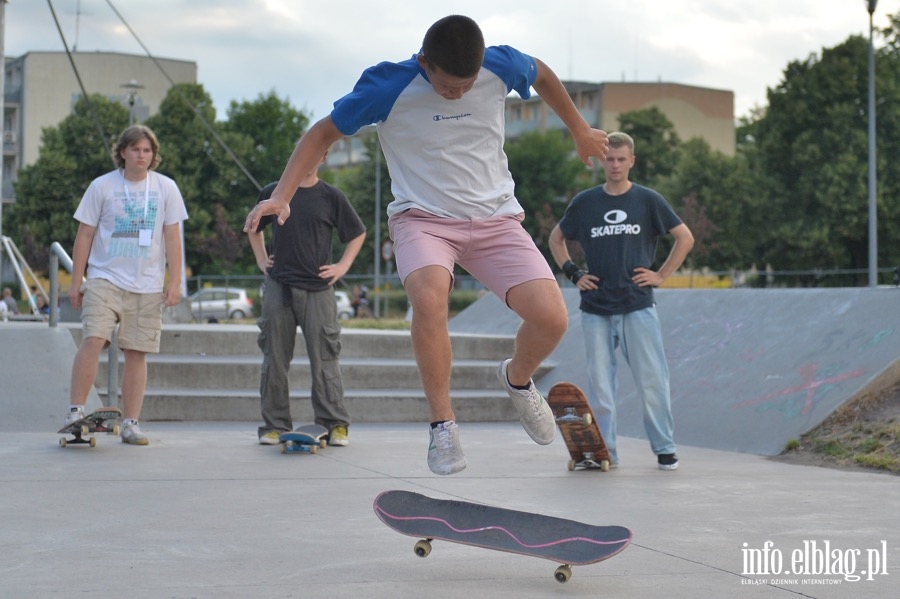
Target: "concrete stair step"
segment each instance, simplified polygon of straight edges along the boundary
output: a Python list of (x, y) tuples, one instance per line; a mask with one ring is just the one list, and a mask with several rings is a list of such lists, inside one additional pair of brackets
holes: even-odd
[[(259, 329), (252, 325), (195, 325), (164, 325), (161, 338), (161, 351), (166, 354), (203, 356), (248, 355), (261, 355), (257, 343)], [(409, 331), (343, 329), (341, 336), (341, 358), (368, 357), (414, 358)], [(451, 333), (451, 342), (454, 355), (472, 359), (496, 360), (498, 356), (510, 355), (514, 346), (514, 338), (506, 335), (476, 335), (465, 333)], [(295, 358), (306, 356), (305, 339), (298, 329), (295, 345)], [(69, 327), (76, 343), (80, 343), (82, 331), (78, 325)]]
[[(259, 380), (262, 357), (257, 345), (258, 327), (251, 325), (168, 325), (163, 326), (161, 346), (164, 353), (148, 355), (148, 382), (142, 414), (144, 420), (190, 420), (259, 421)], [(427, 422), (429, 414), (418, 371), (413, 357), (409, 332), (345, 329), (342, 333), (341, 365), (346, 403), (355, 422)], [(496, 378), (496, 368), (502, 357), (511, 355), (514, 348), (514, 337), (506, 335), (478, 335), (454, 332), (451, 336), (454, 359), (451, 375), (453, 406), (459, 421), (513, 421), (519, 419), (514, 408)], [(311, 421), (313, 417), (309, 396), (311, 380), (302, 333), (298, 333), (294, 358), (290, 369), (291, 409), (295, 422)], [(107, 395), (107, 354), (103, 352), (95, 383), (98, 394), (105, 400)], [(69, 329), (77, 344), (81, 338), (81, 328), (74, 322)], [(122, 377), (124, 358), (120, 351), (118, 358), (118, 376)], [(553, 367), (545, 364), (534, 377), (539, 378)]]
[[(199, 358), (169, 355), (148, 356), (148, 384), (160, 388), (198, 388), (212, 391), (226, 389), (258, 388), (262, 356), (223, 356)], [(421, 388), (421, 381), (415, 361), (411, 360), (374, 358), (370, 359), (349, 358), (340, 360), (344, 387), (348, 390), (361, 387), (383, 388), (396, 390)], [(455, 359), (451, 372), (451, 379), (454, 390), (490, 389), (498, 387), (496, 372), (498, 361)], [(292, 361), (288, 377), (291, 388), (309, 388), (312, 383), (309, 364), (301, 359)], [(98, 370), (96, 384), (105, 386), (107, 382), (107, 362), (103, 360)], [(120, 384), (124, 369), (124, 361), (120, 359), (118, 372)], [(547, 368), (541, 368), (538, 375), (545, 373)]]
[[(198, 389), (161, 389), (147, 388), (142, 416), (145, 420), (168, 421), (260, 421), (258, 391), (250, 389), (222, 390), (214, 394)], [(421, 389), (396, 390), (382, 389), (345, 389), (345, 402), (354, 422), (427, 422), (429, 417), (427, 403)], [(453, 409), (459, 422), (505, 422), (518, 420), (516, 410), (504, 391), (498, 389), (493, 391), (485, 390), (453, 391)], [(312, 422), (313, 416), (308, 390), (291, 390), (290, 400), (292, 417), (295, 423)], [(98, 389), (99, 395), (106, 401), (106, 389)]]

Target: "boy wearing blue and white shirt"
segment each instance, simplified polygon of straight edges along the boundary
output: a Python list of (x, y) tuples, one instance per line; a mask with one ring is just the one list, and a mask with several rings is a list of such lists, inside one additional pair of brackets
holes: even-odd
[[(82, 310), (83, 337), (74, 359), (70, 392), (71, 404), (65, 425), (84, 416), (84, 406), (96, 376), (100, 354), (118, 326), (117, 342), (124, 355), (122, 394), (123, 409), (122, 441), (133, 445), (148, 445), (148, 440), (138, 426), (147, 378), (146, 354), (159, 352), (163, 307), (177, 305), (181, 298), (183, 251), (180, 228), (187, 214), (181, 193), (173, 180), (154, 171), (159, 162), (159, 144), (153, 132), (145, 126), (135, 125), (122, 133), (112, 153), (118, 168), (93, 180), (73, 216), (79, 223), (73, 250), (73, 266), (69, 297), (73, 308)], [(166, 264), (170, 280), (165, 283)]]
[(451, 349), (448, 328), (448, 299), (456, 263), (476, 277), (522, 318), (514, 355), (498, 365), (498, 376), (517, 409), (524, 428), (537, 443), (550, 444), (556, 431), (551, 411), (530, 377), (560, 341), (567, 327), (566, 307), (552, 271), (521, 224), (523, 211), (515, 196), (504, 150), (504, 100), (513, 89), (528, 99), (532, 86), (564, 122), (573, 136), (578, 154), (586, 164), (606, 154), (606, 133), (590, 127), (583, 119), (557, 76), (542, 62), (505, 45), (486, 48), (480, 28), (470, 17), (451, 15), (432, 24), (425, 36), (420, 53), (400, 63), (383, 62), (365, 71), (352, 91), (335, 103), (332, 113), (314, 124), (299, 141), (270, 200), (258, 204), (246, 219), (245, 231), (254, 231), (261, 216), (274, 213), (281, 223), (290, 216), (289, 201), (300, 180), (337, 140), (375, 122), (391, 176), (394, 200), (387, 208), (397, 267), (413, 310), (411, 333), (413, 348), (432, 419), (427, 463), (435, 474), (454, 474), (466, 466), (450, 397)]

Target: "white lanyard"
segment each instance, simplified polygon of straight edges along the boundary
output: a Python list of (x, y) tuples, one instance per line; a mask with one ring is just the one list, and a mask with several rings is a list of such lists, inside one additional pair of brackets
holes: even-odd
[[(138, 232), (138, 242), (139, 246), (146, 247), (151, 245), (153, 228), (146, 223), (149, 201), (150, 172), (148, 170), (145, 180), (144, 211), (143, 217), (141, 221), (141, 226)], [(128, 187), (128, 183), (123, 170), (122, 174), (126, 203), (131, 201)]]
[[(148, 210), (149, 198), (150, 173), (148, 170), (145, 180), (145, 188), (144, 203), (143, 218), (146, 219)], [(123, 180), (123, 184), (126, 200), (130, 202), (131, 198), (129, 193), (128, 184), (127, 180), (124, 175), (124, 170), (122, 173)]]

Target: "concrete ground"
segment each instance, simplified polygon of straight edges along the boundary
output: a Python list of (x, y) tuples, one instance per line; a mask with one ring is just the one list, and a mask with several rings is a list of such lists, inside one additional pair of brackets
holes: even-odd
[[(246, 597), (584, 597), (696, 598), (701, 597), (801, 597), (834, 598), (896, 597), (900, 573), (898, 479), (889, 475), (788, 465), (757, 456), (681, 446), (682, 467), (677, 472), (660, 472), (644, 440), (620, 438), (621, 467), (608, 473), (566, 470), (567, 454), (560, 438), (547, 448), (533, 444), (517, 424), (461, 424), (462, 440), (470, 466), (450, 478), (432, 475), (425, 464), (427, 434), (423, 425), (360, 424), (352, 427), (350, 447), (324, 449), (317, 455), (279, 453), (278, 448), (256, 444), (256, 423), (149, 423), (143, 426), (152, 443), (147, 447), (125, 446), (115, 437), (100, 436), (97, 447), (56, 445), (58, 436), (48, 432), (0, 432), (0, 596), (14, 598), (78, 596), (129, 598)], [(573, 578), (564, 585), (553, 580), (554, 562), (437, 541), (426, 560), (413, 555), (414, 540), (387, 529), (373, 514), (372, 499), (386, 489), (409, 489), (440, 498), (457, 498), (601, 524), (619, 524), (633, 529), (634, 541), (622, 554), (599, 564), (573, 568)]]

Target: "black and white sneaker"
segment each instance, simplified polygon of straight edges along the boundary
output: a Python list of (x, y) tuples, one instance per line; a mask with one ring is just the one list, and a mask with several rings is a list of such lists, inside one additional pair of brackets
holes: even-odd
[(672, 471), (677, 469), (679, 464), (678, 458), (676, 454), (672, 453), (673, 454), (660, 454), (657, 456), (658, 460), (658, 469), (666, 471)]

